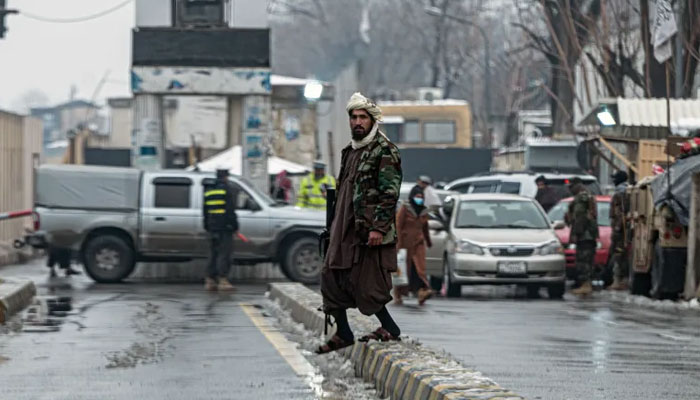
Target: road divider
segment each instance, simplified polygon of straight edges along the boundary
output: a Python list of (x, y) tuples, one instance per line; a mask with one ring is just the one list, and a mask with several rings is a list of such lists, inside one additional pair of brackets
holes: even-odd
[[(353, 361), (356, 375), (374, 384), (381, 397), (396, 400), (436, 400), (459, 399), (520, 400), (524, 398), (501, 387), (479, 372), (466, 368), (458, 361), (449, 355), (422, 345), (406, 337), (402, 342), (378, 343), (380, 342), (360, 343), (339, 351)], [(319, 294), (298, 283), (272, 283), (270, 287), (270, 298), (279, 302), (282, 307), (289, 311), (294, 320), (305, 325), (306, 328), (321, 334), (324, 330), (325, 319), (323, 313), (317, 309), (322, 305), (322, 299)], [(350, 322), (355, 332), (362, 334), (376, 330), (377, 321), (361, 314), (355, 310), (351, 310), (348, 314)]]
[(25, 308), (30, 305), (36, 293), (36, 288), (34, 284), (31, 280), (7, 280), (0, 278), (0, 324), (4, 324), (11, 316), (21, 311)]

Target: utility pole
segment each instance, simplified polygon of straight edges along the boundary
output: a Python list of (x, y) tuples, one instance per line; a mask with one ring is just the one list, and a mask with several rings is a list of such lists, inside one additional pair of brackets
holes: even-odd
[(12, 14), (16, 14), (19, 12), (16, 10), (8, 9), (6, 8), (6, 4), (7, 0), (0, 0), (0, 39), (4, 38), (5, 33), (7, 29), (5, 25), (5, 16), (8, 15)]

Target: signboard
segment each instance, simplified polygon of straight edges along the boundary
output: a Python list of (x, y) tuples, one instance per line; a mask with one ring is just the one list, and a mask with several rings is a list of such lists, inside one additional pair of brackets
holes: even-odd
[(133, 94), (158, 94), (241, 95), (254, 94), (267, 95), (271, 94), (270, 73), (270, 68), (178, 67), (133, 66), (131, 72), (131, 85)]
[(242, 121), (243, 139), (243, 155), (242, 159), (243, 165), (243, 176), (249, 179), (261, 190), (267, 193), (269, 185), (269, 180), (267, 174), (267, 156), (269, 145), (267, 138), (269, 138), (271, 107), (269, 96), (246, 96), (243, 100), (243, 117)]

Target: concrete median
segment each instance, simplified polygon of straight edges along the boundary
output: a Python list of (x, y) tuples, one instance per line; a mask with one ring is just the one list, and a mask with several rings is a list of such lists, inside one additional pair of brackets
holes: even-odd
[[(524, 398), (501, 387), (479, 372), (467, 368), (449, 355), (422, 345), (406, 337), (402, 342), (378, 343), (358, 343), (342, 351), (344, 355), (352, 360), (357, 375), (374, 384), (382, 398), (419, 400), (465, 399), (513, 400)], [(322, 303), (321, 295), (299, 284), (293, 283), (272, 283), (270, 287), (270, 297), (290, 312), (293, 319), (305, 325), (307, 329), (321, 333), (324, 329), (324, 314), (318, 310)], [(369, 332), (375, 329), (377, 322), (373, 319), (365, 316), (352, 309), (348, 314), (353, 328), (359, 332)]]
[(29, 305), (36, 294), (36, 288), (34, 284), (31, 280), (6, 280), (0, 279), (0, 324), (4, 324), (11, 316), (19, 312)]

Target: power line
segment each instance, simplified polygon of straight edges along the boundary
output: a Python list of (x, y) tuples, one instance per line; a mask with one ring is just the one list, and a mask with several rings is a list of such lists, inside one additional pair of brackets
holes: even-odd
[(55, 23), (77, 23), (84, 22), (95, 19), (100, 18), (118, 10), (122, 8), (135, 0), (127, 0), (103, 11), (90, 15), (78, 17), (68, 18), (54, 18), (42, 16), (30, 13), (24, 11), (20, 11), (20, 14), (28, 18), (44, 22)]

